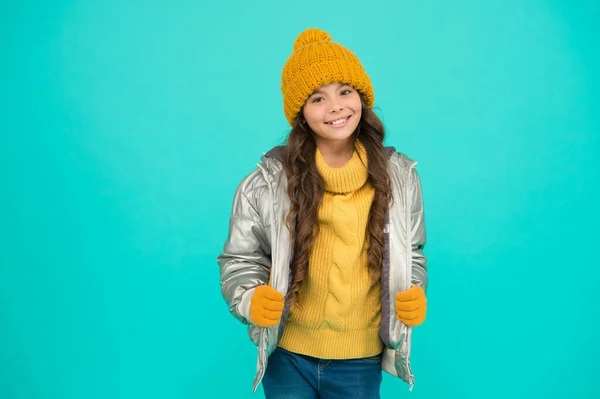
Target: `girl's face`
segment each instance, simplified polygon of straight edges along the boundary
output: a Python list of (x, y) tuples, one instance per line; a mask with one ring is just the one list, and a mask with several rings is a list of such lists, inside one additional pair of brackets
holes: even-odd
[(359, 124), (362, 113), (362, 106), (361, 99), (357, 91), (350, 85), (339, 83), (334, 83), (322, 86), (313, 93), (308, 99), (303, 108), (303, 115), (312, 131), (316, 134), (317, 144), (338, 144), (348, 141)]

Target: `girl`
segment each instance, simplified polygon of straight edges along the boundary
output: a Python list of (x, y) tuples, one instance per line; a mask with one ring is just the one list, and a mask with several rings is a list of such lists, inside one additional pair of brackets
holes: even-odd
[(421, 186), (414, 161), (390, 147), (384, 148), (384, 127), (373, 111), (374, 95), (370, 80), (357, 57), (322, 30), (309, 29), (297, 36), (293, 51), (282, 70), (282, 88), (285, 115), (292, 128), (285, 146), (276, 147), (264, 155), (257, 169), (241, 182), (235, 194), (228, 238), (218, 259), (222, 291), (231, 313), (248, 327), (250, 337), (258, 348), (257, 371), (252, 392), (262, 383), (266, 398), (378, 398), (383, 370), (414, 386), (414, 379), (410, 366), (411, 330), (425, 320), (426, 310), (427, 262), (424, 255), (425, 229)]

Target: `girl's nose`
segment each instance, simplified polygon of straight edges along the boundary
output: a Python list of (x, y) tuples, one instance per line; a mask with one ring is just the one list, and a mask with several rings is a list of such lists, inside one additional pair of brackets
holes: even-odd
[(329, 112), (332, 113), (338, 112), (342, 110), (343, 108), (342, 106), (334, 103), (331, 107)]

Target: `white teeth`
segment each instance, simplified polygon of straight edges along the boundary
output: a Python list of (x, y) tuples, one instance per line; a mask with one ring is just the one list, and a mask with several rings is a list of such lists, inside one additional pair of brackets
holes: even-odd
[(345, 118), (340, 119), (330, 122), (329, 123), (329, 124), (334, 125), (338, 125), (343, 123), (349, 118), (347, 117)]

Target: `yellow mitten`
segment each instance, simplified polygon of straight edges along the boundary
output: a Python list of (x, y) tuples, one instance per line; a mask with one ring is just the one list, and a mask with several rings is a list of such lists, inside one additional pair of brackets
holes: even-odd
[(427, 300), (423, 288), (419, 286), (412, 286), (409, 290), (396, 293), (396, 314), (399, 321), (401, 321), (407, 325), (412, 327), (420, 325), (424, 322), (426, 315)]
[(284, 305), (284, 295), (267, 285), (261, 285), (256, 288), (250, 301), (250, 322), (256, 326), (263, 327), (272, 327), (279, 323), (281, 318)]

